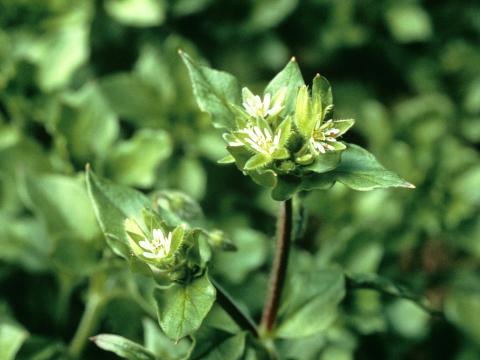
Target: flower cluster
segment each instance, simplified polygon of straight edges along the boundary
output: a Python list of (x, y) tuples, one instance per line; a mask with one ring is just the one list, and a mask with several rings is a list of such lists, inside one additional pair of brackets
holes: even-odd
[(281, 87), (274, 93), (267, 92), (262, 98), (258, 95), (254, 95), (248, 88), (243, 88), (242, 93), (243, 98), (242, 107), (238, 106), (234, 107), (237, 113), (236, 128), (224, 134), (228, 149), (231, 155), (221, 160), (222, 163), (236, 162), (243, 171), (261, 173), (267, 170), (271, 170), (277, 175), (309, 172), (313, 168), (320, 169), (313, 164), (326, 160), (332, 162), (332, 157), (325, 155), (336, 154), (336, 162), (340, 162), (340, 152), (347, 148), (339, 138), (354, 124), (354, 120), (335, 120), (331, 119), (333, 107), (330, 87), (327, 80), (320, 76), (314, 78), (311, 93), (305, 84), (297, 89), (295, 101), (290, 109), (287, 103), (287, 87)]
[(201, 232), (195, 229), (188, 229), (184, 223), (177, 226), (170, 226), (160, 220), (160, 216), (154, 211), (150, 209), (144, 209), (143, 214), (143, 219), (140, 226), (137, 219), (129, 218), (125, 220), (124, 227), (134, 259), (138, 259), (142, 263), (147, 265), (147, 269), (155, 275), (157, 282), (168, 283), (172, 281), (181, 282), (187, 282), (196, 277), (202, 274), (209, 259), (209, 250), (200, 248), (206, 244), (199, 241), (199, 236)]

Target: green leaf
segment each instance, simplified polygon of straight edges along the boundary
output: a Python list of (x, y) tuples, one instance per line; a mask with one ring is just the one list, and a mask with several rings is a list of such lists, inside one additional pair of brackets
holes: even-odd
[(28, 336), (28, 332), (19, 326), (11, 322), (3, 321), (3, 319), (0, 319), (0, 359), (5, 360), (14, 360), (18, 351)]
[(265, 89), (264, 94), (269, 93), (273, 96), (279, 90), (283, 87), (287, 87), (286, 101), (285, 106), (286, 111), (284, 112), (288, 115), (294, 110), (296, 95), (298, 91), (299, 87), (305, 84), (302, 75), (295, 58), (292, 58), (288, 64), (272, 79)]
[(157, 126), (165, 117), (165, 106), (163, 102), (163, 98), (156, 87), (142, 77), (136, 74), (124, 73), (116, 73), (103, 77), (99, 81), (99, 85), (103, 95), (114, 112), (120, 117), (135, 124)]
[(330, 270), (323, 270), (306, 273), (299, 273), (294, 276), (291, 282), (290, 288), (287, 294), (282, 300), (282, 306), (280, 310), (280, 319), (278, 327), (275, 332), (278, 337), (285, 338), (294, 338), (303, 337), (315, 334), (325, 330), (331, 325), (337, 314), (337, 309), (338, 305), (345, 295), (345, 281), (342, 271), (335, 269)]
[(200, 326), (214, 303), (216, 296), (216, 291), (205, 272), (203, 276), (193, 280), (193, 282), (186, 284), (174, 284), (165, 288), (157, 288), (154, 293), (160, 325), (167, 336), (174, 340), (178, 340), (195, 332)]
[(130, 186), (136, 186), (144, 188), (151, 187), (155, 181), (156, 171), (162, 162), (169, 157), (172, 151), (172, 143), (167, 132), (160, 130), (141, 129), (130, 139), (120, 143), (109, 152), (107, 168), (113, 180)]
[(241, 90), (237, 80), (235, 77), (225, 72), (215, 70), (205, 66), (199, 65), (184, 52), (179, 53), (188, 69), (193, 88), (194, 95), (201, 110), (210, 114), (215, 127), (231, 129), (235, 128), (235, 113), (232, 108), (232, 105), (239, 105), (241, 102)]
[(354, 289), (371, 289), (393, 296), (409, 300), (427, 312), (433, 315), (441, 315), (441, 312), (432, 308), (430, 302), (425, 298), (413, 292), (407, 288), (398, 284), (391, 280), (373, 273), (358, 273), (354, 274), (348, 274), (347, 279), (348, 287)]
[(251, 177), (253, 181), (259, 185), (266, 187), (272, 187), (276, 186), (277, 182), (277, 176), (273, 170), (267, 169), (268, 170), (250, 171), (249, 170), (248, 175)]
[(475, 282), (470, 284), (462, 284), (464, 286), (455, 286), (447, 296), (445, 303), (445, 314), (447, 319), (457, 327), (472, 340), (475, 344), (480, 345), (480, 289), (478, 281), (475, 278)]
[(121, 336), (110, 334), (101, 334), (93, 337), (91, 339), (98, 347), (104, 350), (112, 352), (121, 357), (130, 360), (156, 360), (155, 356), (143, 346), (125, 338)]
[(103, 159), (109, 152), (110, 147), (118, 136), (119, 130), (119, 126), (117, 117), (110, 107), (99, 88), (98, 84), (92, 82), (85, 85), (78, 91), (64, 96), (64, 104), (63, 115), (57, 128), (65, 135), (68, 148), (75, 157), (81, 161), (86, 161), (91, 160), (93, 156)]
[(207, 326), (203, 326), (194, 336), (195, 342), (195, 346), (191, 355), (190, 354), (190, 359), (195, 360), (221, 360), (225, 359), (234, 360), (240, 360), (245, 351), (246, 333), (242, 332), (235, 335), (230, 334), (230, 333)]
[(38, 82), (41, 88), (46, 91), (50, 91), (58, 89), (68, 85), (75, 71), (88, 59), (89, 53), (89, 32), (92, 12), (92, 4), (88, 2), (80, 2), (77, 6), (71, 7), (71, 11), (67, 12), (63, 15), (51, 20), (43, 31), (37, 31), (30, 33), (23, 31), (18, 33), (14, 40), (15, 52), (18, 57), (33, 62), (38, 68)]
[(392, 34), (398, 42), (405, 43), (419, 41), (427, 41), (433, 34), (432, 24), (429, 13), (419, 6), (414, 3), (406, 3), (391, 3), (393, 4), (385, 13), (387, 24)]
[(297, 177), (291, 176), (279, 176), (276, 185), (274, 189), (272, 189), (271, 195), (274, 200), (279, 201), (284, 201), (292, 197), (298, 189), (301, 183), (301, 179)]
[(324, 154), (319, 154), (315, 159), (313, 163), (305, 167), (305, 169), (309, 170), (316, 173), (324, 173), (331, 170), (336, 168), (339, 164), (341, 159), (341, 152), (334, 151), (336, 152), (328, 152)]
[(45, 218), (49, 231), (59, 237), (74, 238), (89, 241), (95, 238), (99, 232), (87, 193), (81, 182), (77, 179), (61, 175), (28, 175), (25, 182), (28, 197), (39, 217)]
[(189, 339), (183, 339), (177, 342), (175, 342), (168, 338), (160, 329), (158, 324), (149, 318), (145, 318), (143, 321), (144, 339), (145, 348), (154, 354), (157, 359), (163, 360), (184, 359), (190, 349), (190, 343)]
[(159, 25), (164, 22), (166, 6), (162, 0), (110, 0), (105, 3), (105, 8), (108, 14), (124, 25), (143, 27)]
[(338, 167), (330, 172), (325, 174), (326, 178), (334, 181), (338, 181), (355, 190), (364, 191), (372, 190), (378, 188), (400, 187), (409, 188), (414, 188), (414, 185), (404, 180), (394, 173), (384, 168), (370, 152), (356, 145), (348, 144), (346, 149), (342, 154), (342, 159)]
[(246, 170), (255, 170), (255, 169), (263, 167), (272, 161), (271, 157), (261, 153), (260, 153), (253, 156), (245, 163), (244, 168)]
[(115, 253), (128, 259), (130, 256), (130, 249), (127, 236), (124, 227), (124, 223), (127, 218), (134, 218), (138, 223), (142, 224), (142, 209), (150, 205), (149, 199), (141, 193), (128, 187), (116, 184), (110, 181), (98, 177), (87, 167), (86, 175), (87, 187), (90, 198), (94, 208), (97, 219), (109, 245)]

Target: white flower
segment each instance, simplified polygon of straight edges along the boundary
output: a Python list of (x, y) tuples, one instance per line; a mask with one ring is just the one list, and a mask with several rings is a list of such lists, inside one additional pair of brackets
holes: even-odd
[(279, 147), (280, 143), (280, 139), (282, 130), (278, 129), (276, 134), (274, 136), (270, 129), (266, 127), (262, 129), (257, 126), (252, 126), (238, 131), (237, 139), (229, 143), (230, 146), (246, 145), (250, 147), (254, 150), (258, 152), (266, 155), (270, 155), (274, 153)]
[(170, 231), (166, 237), (161, 229), (153, 229), (152, 233), (153, 237), (152, 241), (146, 238), (138, 243), (140, 247), (144, 250), (143, 256), (147, 258), (154, 259), (162, 258), (167, 256), (170, 250), (172, 239), (172, 234)]
[(248, 114), (253, 117), (265, 118), (269, 116), (274, 116), (280, 113), (284, 107), (283, 103), (285, 99), (286, 92), (286, 88), (281, 88), (273, 98), (270, 93), (264, 95), (263, 100), (259, 95), (255, 95), (247, 88), (243, 88), (243, 106)]
[(341, 133), (340, 129), (335, 128), (333, 120), (330, 120), (323, 124), (322, 126), (320, 122), (317, 123), (313, 132), (312, 136), (309, 141), (311, 146), (316, 153), (321, 153), (323, 154), (327, 151), (333, 151), (336, 149), (334, 145), (337, 141), (336, 137)]

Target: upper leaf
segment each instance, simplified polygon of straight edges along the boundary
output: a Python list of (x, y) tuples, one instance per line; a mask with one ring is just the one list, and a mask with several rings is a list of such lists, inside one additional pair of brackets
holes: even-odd
[(109, 245), (115, 253), (125, 258), (130, 258), (130, 248), (127, 236), (123, 226), (126, 218), (133, 218), (140, 223), (142, 222), (142, 209), (149, 206), (150, 202), (146, 196), (139, 192), (126, 186), (118, 185), (112, 182), (98, 177), (87, 166), (86, 177), (88, 192), (94, 208), (97, 219)]
[(193, 87), (194, 94), (201, 110), (211, 114), (213, 123), (215, 127), (231, 129), (235, 127), (235, 113), (231, 105), (239, 105), (241, 102), (241, 90), (236, 78), (230, 74), (197, 64), (185, 53), (181, 51), (179, 53), (187, 67), (189, 72)]
[(400, 187), (409, 188), (414, 188), (415, 186), (400, 177), (396, 174), (390, 171), (385, 169), (371, 153), (357, 145), (349, 144), (347, 148), (343, 153), (342, 159), (338, 167), (332, 171), (325, 174), (325, 176), (342, 183), (355, 190), (364, 191), (372, 190), (378, 188)]
[(292, 111), (294, 107), (296, 94), (299, 87), (305, 84), (302, 75), (295, 58), (292, 58), (290, 62), (272, 79), (265, 89), (264, 94), (270, 93), (272, 95), (277, 93), (282, 87), (287, 87), (287, 92), (285, 96), (285, 104), (286, 114), (288, 114)]

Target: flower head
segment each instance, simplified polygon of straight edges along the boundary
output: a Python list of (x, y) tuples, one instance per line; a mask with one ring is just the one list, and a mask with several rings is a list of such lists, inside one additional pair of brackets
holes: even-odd
[(166, 257), (169, 254), (172, 240), (172, 232), (168, 232), (167, 237), (161, 229), (152, 229), (152, 239), (145, 238), (137, 244), (143, 249), (143, 256), (150, 259), (157, 259)]
[(259, 95), (255, 95), (246, 87), (242, 89), (243, 101), (243, 106), (248, 115), (254, 118), (262, 118), (273, 117), (279, 114), (283, 110), (284, 106), (284, 102), (286, 94), (286, 88), (282, 88), (272, 97), (271, 93), (266, 93), (262, 99)]
[(335, 123), (331, 120), (329, 120), (322, 125), (319, 121), (315, 127), (312, 136), (309, 141), (312, 148), (316, 153), (324, 153), (327, 151), (331, 151), (340, 150), (339, 147), (343, 148), (343, 144), (337, 143), (337, 137), (341, 134), (341, 130), (335, 127)]
[(252, 149), (256, 152), (261, 153), (267, 155), (272, 155), (279, 146), (281, 134), (281, 129), (278, 130), (276, 134), (273, 134), (271, 130), (267, 127), (261, 128), (257, 125), (253, 126), (242, 129), (237, 132), (237, 136), (239, 136), (241, 140), (242, 145), (244, 144)]

